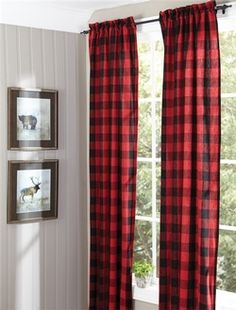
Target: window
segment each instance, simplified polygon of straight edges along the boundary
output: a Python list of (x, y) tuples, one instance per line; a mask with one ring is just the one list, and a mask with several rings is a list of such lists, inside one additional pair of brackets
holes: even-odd
[(218, 289), (236, 293), (236, 29), (234, 30), (220, 32), (221, 67), (221, 89), (222, 93), (221, 108), (221, 132), (222, 136), (221, 141), (221, 188), (220, 211), (220, 231), (218, 257), (217, 282)]
[(138, 154), (138, 172), (137, 195), (136, 230), (135, 231), (135, 243), (134, 260), (146, 260), (152, 263), (154, 267), (153, 280), (158, 276), (159, 270), (158, 266), (159, 260), (159, 241), (160, 207), (160, 174), (161, 170), (160, 165), (161, 161), (160, 157), (161, 153), (160, 145), (161, 139), (161, 100), (163, 59), (163, 42), (160, 32), (159, 36), (155, 35), (139, 35), (138, 39), (139, 59), (139, 127)]
[[(161, 116), (161, 96), (163, 69), (163, 43), (160, 31), (157, 35), (144, 32), (140, 33), (138, 38), (139, 56), (139, 118), (138, 163), (137, 204), (135, 238), (134, 260), (146, 260), (152, 263), (156, 267), (153, 274), (154, 282), (158, 278), (159, 246), (160, 206), (160, 164)], [(217, 288), (222, 291), (226, 291), (236, 293), (236, 27), (232, 28), (235, 23), (233, 19), (231, 24), (227, 19), (227, 30), (223, 22), (219, 23), (220, 35), (221, 63), (221, 73), (222, 109), (221, 122), (222, 126), (221, 165), (220, 231), (218, 257), (217, 280)], [(221, 294), (218, 298), (221, 303), (229, 301), (229, 294), (224, 299)], [(235, 302), (235, 293), (234, 296), (232, 302)]]

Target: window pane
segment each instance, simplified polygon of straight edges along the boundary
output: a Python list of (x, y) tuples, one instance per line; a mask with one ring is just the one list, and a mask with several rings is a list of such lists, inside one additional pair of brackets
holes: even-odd
[(161, 175), (161, 165), (159, 162), (156, 166), (156, 185), (157, 183), (156, 197), (157, 213), (156, 215), (158, 219), (159, 217), (160, 219), (160, 197), (161, 193), (160, 189)]
[(152, 225), (150, 222), (146, 221), (136, 220), (135, 233), (134, 255), (134, 261), (142, 260), (146, 260), (150, 262), (152, 262)]
[(161, 114), (162, 106), (161, 102), (158, 102), (156, 105), (156, 128), (157, 140), (156, 153), (156, 157), (159, 158), (161, 157)]
[(139, 65), (139, 98), (146, 98), (151, 96), (151, 81), (150, 77), (151, 71), (151, 47), (149, 42), (140, 42), (138, 45)]
[(157, 240), (156, 247), (157, 254), (156, 261), (156, 277), (159, 278), (159, 258), (160, 242), (160, 225), (158, 222), (157, 227), (157, 238), (156, 242)]
[(236, 68), (236, 49), (234, 48), (236, 45), (236, 31), (226, 31), (228, 32), (224, 32), (220, 33), (220, 42), (221, 64), (221, 84), (222, 92), (224, 93), (231, 92), (235, 93)]
[(217, 284), (217, 288), (223, 290), (234, 292), (236, 293), (236, 233), (234, 232), (227, 232), (221, 231), (220, 233), (219, 244), (218, 257)]
[(152, 169), (151, 163), (145, 163), (139, 162), (138, 165), (138, 170), (137, 191), (137, 209), (136, 213), (137, 215), (150, 216), (152, 215), (152, 172), (151, 167)]
[[(222, 99), (222, 103), (221, 122), (221, 131), (222, 135), (221, 152), (221, 158), (224, 159), (236, 159), (236, 99)], [(235, 85), (235, 93), (236, 91), (236, 83)]]
[(160, 97), (162, 94), (163, 76), (163, 65), (164, 59), (163, 61), (164, 55), (164, 51), (163, 40), (158, 40), (155, 45), (155, 55), (154, 60), (155, 76), (156, 80), (155, 93), (156, 97)]
[(220, 216), (220, 220), (221, 224), (226, 225), (232, 225), (236, 226), (236, 165), (221, 164), (221, 197)]
[(139, 104), (139, 126), (138, 131), (139, 129), (138, 136), (138, 156), (141, 157), (151, 157), (152, 155), (152, 121), (151, 108), (151, 104), (149, 103), (143, 103)]

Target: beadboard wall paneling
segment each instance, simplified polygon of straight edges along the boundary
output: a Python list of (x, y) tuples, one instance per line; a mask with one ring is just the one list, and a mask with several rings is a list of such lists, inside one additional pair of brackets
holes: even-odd
[[(78, 34), (44, 30), (5, 25), (1, 24), (0, 29), (0, 118), (1, 125), (0, 136), (0, 278), (0, 310), (87, 310), (87, 270), (88, 266), (87, 247), (87, 197), (86, 164), (86, 145), (81, 146), (80, 135), (86, 128), (87, 124), (83, 121), (84, 130), (78, 120), (86, 119), (86, 115), (82, 116), (81, 113), (87, 113), (86, 108), (81, 106), (79, 100), (79, 92), (80, 40)], [(15, 159), (48, 159), (51, 158), (59, 158), (59, 218), (55, 220), (36, 223), (6, 225), (7, 189), (7, 161)], [(15, 86), (29, 88), (50, 88), (59, 90), (59, 149), (51, 151), (25, 152), (7, 151), (7, 90), (8, 86)], [(87, 144), (85, 135), (82, 142)], [(85, 175), (81, 175), (81, 170)]]

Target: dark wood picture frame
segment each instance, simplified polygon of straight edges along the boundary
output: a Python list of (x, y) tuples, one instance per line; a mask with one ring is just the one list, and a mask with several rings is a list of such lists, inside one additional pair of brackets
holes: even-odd
[[(20, 161), (8, 161), (8, 188), (7, 211), (7, 223), (21, 223), (55, 219), (58, 217), (58, 183), (59, 161), (52, 159), (54, 160)], [(40, 182), (35, 182), (36, 176), (34, 180), (33, 175), (41, 175)], [(37, 186), (40, 187), (36, 192), (35, 190)], [(17, 183), (22, 183), (22, 185)]]
[[(25, 89), (13, 87), (8, 87), (8, 150), (33, 150), (56, 149), (58, 148), (58, 90), (36, 89)], [(32, 112), (37, 106), (37, 111), (38, 119)], [(43, 127), (45, 123), (49, 127)], [(47, 133), (45, 137), (44, 132)], [(19, 115), (23, 112), (23, 115)]]

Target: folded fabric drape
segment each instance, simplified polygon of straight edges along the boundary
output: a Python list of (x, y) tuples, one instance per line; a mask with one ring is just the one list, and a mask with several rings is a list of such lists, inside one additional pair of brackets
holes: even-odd
[(203, 4), (161, 12), (160, 19), (165, 48), (162, 121), (162, 161), (161, 184), (161, 222), (160, 245), (160, 310), (211, 310), (215, 309), (216, 271), (218, 239), (219, 215), (219, 182), (220, 160), (220, 67), (218, 33), (217, 22), (214, 1)]
[(90, 255), (90, 309), (99, 310), (127, 310), (132, 308), (132, 279), (131, 274), (133, 250), (136, 196), (137, 145), (138, 103), (138, 65), (136, 31), (136, 26), (132, 17), (129, 18), (90, 25), (89, 42), (91, 72), (90, 73), (90, 211), (91, 242)]

